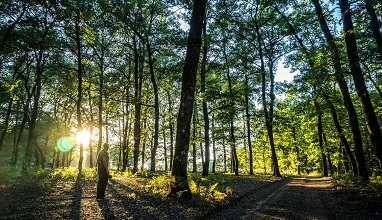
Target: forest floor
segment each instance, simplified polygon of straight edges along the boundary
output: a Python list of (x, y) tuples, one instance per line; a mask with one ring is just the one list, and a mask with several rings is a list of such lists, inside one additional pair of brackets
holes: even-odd
[(366, 193), (359, 190), (336, 189), (330, 178), (312, 177), (297, 177), (279, 178), (255, 175), (229, 176), (225, 177), (223, 187), (232, 190), (225, 192), (229, 195), (220, 201), (214, 200), (213, 195), (190, 199), (186, 201), (176, 197), (164, 197), (149, 190), (151, 177), (128, 177), (121, 175), (116, 175), (109, 182), (106, 194), (109, 200), (96, 201), (96, 180), (73, 180), (54, 178), (39, 182), (34, 179), (27, 180), (22, 178), (7, 181), (0, 178), (0, 219), (154, 219), (382, 219), (382, 202), (380, 196), (372, 193)]

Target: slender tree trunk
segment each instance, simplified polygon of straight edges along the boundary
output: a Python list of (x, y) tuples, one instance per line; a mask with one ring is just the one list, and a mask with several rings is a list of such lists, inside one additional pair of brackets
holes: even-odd
[(212, 117), (212, 138), (213, 144), (212, 142), (213, 152), (213, 157), (212, 172), (213, 173), (215, 174), (216, 172), (216, 152), (215, 139), (214, 130), (215, 132), (214, 121), (214, 114)]
[[(271, 82), (271, 88), (270, 97), (271, 101), (270, 105), (270, 109), (268, 111), (266, 96), (266, 84), (265, 67), (262, 49), (261, 48), (261, 38), (259, 34), (260, 34), (257, 26), (256, 30), (258, 35), (259, 53), (259, 54), (261, 61), (261, 67), (262, 89), (262, 101), (266, 127), (271, 149), (272, 161), (273, 175), (276, 176), (281, 177), (281, 175), (279, 169), (278, 160), (276, 152), (274, 143), (273, 130), (273, 101), (275, 97), (272, 91), (274, 86), (272, 85), (273, 83)], [(270, 78), (274, 77), (272, 73)]]
[[(371, 102), (370, 98), (363, 75), (359, 60), (358, 50), (355, 36), (350, 7), (347, 0), (339, 0), (343, 21), (343, 28), (345, 35), (345, 39), (350, 68), (354, 83), (363, 111), (366, 122), (366, 125), (369, 132), (371, 142), (374, 147), (376, 155), (380, 162), (382, 162), (382, 135), (379, 123), (375, 113), (374, 108)], [(360, 151), (358, 152), (359, 158), (359, 163), (365, 163), (365, 161), (363, 149), (355, 149)], [(361, 171), (367, 173), (367, 169)], [(364, 169), (363, 167), (359, 170)]]
[(153, 146), (151, 149), (151, 169), (150, 167), (151, 172), (155, 172), (156, 162), (156, 155), (158, 146), (159, 130), (159, 99), (158, 88), (155, 77), (153, 65), (154, 65), (153, 54), (150, 43), (147, 43), (148, 57), (149, 61), (150, 77), (154, 92), (154, 116), (155, 114), (154, 123), (154, 141)]
[(170, 195), (175, 195), (179, 192), (183, 192), (181, 196), (188, 198), (192, 195), (187, 180), (187, 163), (190, 140), (190, 127), (195, 97), (196, 76), (202, 39), (201, 39), (203, 24), (203, 20), (206, 8), (207, 0), (195, 0), (191, 16), (189, 35), (188, 37), (187, 46), (186, 58), (182, 76), (182, 86), (179, 111), (177, 121), (177, 129), (175, 150), (172, 174), (175, 178), (175, 181), (172, 185)]
[(375, 40), (377, 45), (378, 51), (380, 55), (381, 61), (382, 59), (382, 34), (381, 36), (380, 28), (377, 16), (375, 12), (374, 5), (375, 4), (374, 0), (365, 0), (366, 6), (366, 8), (369, 14), (370, 18), (370, 26), (374, 35)]
[[(330, 155), (331, 155), (331, 154), (330, 150), (327, 150), (327, 156), (328, 162), (330, 173), (331, 174), (333, 174), (333, 167)], [(328, 146), (327, 138), (326, 137), (325, 133), (323, 133), (323, 139), (326, 146)]]
[(318, 0), (312, 0), (313, 4), (314, 4), (319, 23), (325, 36), (328, 43), (332, 58), (334, 66), (334, 70), (336, 79), (340, 89), (345, 106), (349, 116), (349, 121), (353, 136), (354, 145), (355, 149), (355, 155), (358, 165), (359, 172), (359, 176), (366, 180), (369, 178), (368, 173), (364, 159), (363, 153), (363, 149), (362, 138), (359, 127), (359, 123), (357, 118), (357, 114), (356, 112), (349, 93), (348, 87), (344, 78), (343, 72), (340, 61), (341, 60), (339, 51), (337, 46), (334, 41), (333, 35), (332, 35), (324, 17), (321, 6)]
[(322, 117), (322, 113), (319, 108), (317, 100), (314, 100), (314, 104), (316, 109), (317, 115), (317, 123), (318, 133), (319, 147), (321, 152), (323, 169), (323, 173), (326, 178), (328, 175), (327, 161), (325, 152), (323, 144), (323, 134)]
[(358, 176), (358, 169), (356, 161), (353, 154), (351, 150), (348, 142), (344, 134), (343, 129), (339, 122), (337, 114), (335, 108), (328, 95), (324, 94), (325, 99), (328, 106), (331, 111), (332, 116), (333, 120), (334, 123), (341, 142), (344, 146), (344, 148), (350, 160), (352, 166), (353, 174), (356, 176)]
[(231, 147), (231, 151), (232, 157), (231, 155), (232, 166), (234, 170), (236, 176), (240, 174), (239, 173), (238, 169), (239, 163), (236, 150), (236, 144), (235, 131), (234, 133), (235, 129), (233, 122), (233, 120), (231, 117), (230, 124), (230, 130), (231, 144), (230, 142)]
[(100, 66), (99, 85), (98, 89), (99, 94), (98, 101), (98, 139), (97, 154), (101, 151), (103, 142), (103, 104), (104, 88), (103, 90), (104, 84), (104, 69), (103, 58), (100, 58)]
[[(231, 148), (231, 167), (235, 173), (235, 175), (239, 175), (238, 168), (239, 163), (236, 150), (236, 146), (235, 129), (233, 121), (234, 119), (235, 114), (235, 110), (230, 108), (229, 112), (230, 116), (230, 140), (229, 144)], [(232, 103), (234, 102), (234, 95), (233, 95), (231, 79), (230, 74), (230, 69), (228, 65), (228, 58), (226, 52), (226, 45), (223, 45), (223, 52), (226, 65), (227, 77), (230, 98)]]
[(13, 100), (12, 98), (9, 98), (7, 111), (6, 114), (5, 118), (4, 127), (3, 131), (1, 132), (0, 139), (0, 152), (3, 146), (3, 142), (8, 129), (9, 123), (9, 121), (11, 113), (12, 108)]
[(201, 72), (200, 70), (201, 78), (201, 93), (203, 97), (202, 101), (202, 105), (204, 124), (204, 130), (205, 152), (205, 159), (204, 159), (202, 175), (204, 177), (208, 176), (210, 159), (210, 138), (209, 134), (210, 132), (208, 110), (206, 92), (206, 76), (207, 50), (208, 52), (207, 37), (206, 29), (207, 23), (207, 11), (204, 16), (203, 35), (203, 53), (202, 51), (203, 56), (201, 66)]
[(163, 134), (163, 140), (164, 160), (165, 168), (164, 168), (166, 172), (168, 169), (168, 160), (167, 143), (166, 130), (164, 129), (162, 130)]
[(170, 138), (170, 170), (172, 170), (173, 155), (174, 151), (173, 142), (174, 137), (173, 124), (172, 106), (171, 98), (169, 90), (167, 92), (169, 108), (169, 120)]
[(33, 148), (35, 147), (36, 143), (36, 129), (37, 121), (39, 110), (39, 103), (41, 95), (42, 81), (42, 75), (44, 70), (43, 61), (43, 50), (41, 47), (40, 49), (37, 53), (36, 58), (36, 70), (35, 83), (34, 88), (32, 93), (34, 98), (33, 102), (33, 106), (31, 112), (31, 117), (29, 121), (29, 132), (27, 141), (27, 145), (24, 158), (22, 169), (25, 170), (30, 166), (32, 153), (33, 153)]
[(249, 108), (249, 98), (248, 98), (250, 94), (249, 89), (248, 80), (248, 76), (249, 75), (245, 74), (245, 88), (246, 92), (245, 97), (245, 109), (246, 115), (247, 133), (247, 141), (249, 152), (249, 157), (250, 173), (248, 174), (252, 175), (254, 174), (253, 171), (253, 158), (252, 147), (251, 136), (251, 132)]
[(299, 148), (297, 144), (297, 140), (296, 129), (294, 125), (292, 128), (293, 141), (295, 146), (296, 156), (296, 163), (297, 167), (298, 175), (301, 175), (300, 163), (300, 159)]
[(223, 148), (223, 152), (224, 168), (224, 172), (227, 172), (227, 154), (225, 142), (225, 137), (223, 136), (222, 142)]
[[(94, 120), (93, 111), (93, 107), (91, 93), (91, 79), (89, 80), (88, 93), (89, 113), (90, 117), (90, 123), (89, 128), (90, 138), (88, 144), (88, 148), (89, 148), (88, 152), (89, 158), (89, 167), (92, 168), (93, 168), (93, 143), (92, 139), (93, 133), (93, 126)], [(89, 74), (89, 78), (91, 78), (91, 74)], [(86, 158), (85, 159), (86, 161)]]
[(138, 170), (138, 165), (140, 141), (141, 137), (140, 138), (141, 130), (141, 111), (140, 90), (140, 86), (142, 79), (140, 79), (139, 74), (139, 57), (136, 39), (135, 36), (133, 40), (134, 48), (134, 88), (135, 110), (134, 131), (134, 158), (133, 173), (136, 173)]
[[(143, 120), (143, 130), (147, 132), (143, 132), (144, 136), (143, 134), (142, 152), (141, 167), (141, 171), (144, 171), (145, 158), (145, 154), (147, 141), (148, 134), (147, 129), (147, 120), (145, 117)], [(153, 146), (152, 145), (152, 141), (150, 141), (151, 143), (150, 148), (151, 150)]]
[[(76, 33), (75, 41), (76, 39), (77, 55), (77, 78), (78, 82), (77, 91), (77, 100), (76, 104), (77, 120), (77, 132), (81, 132), (82, 130), (82, 119), (81, 110), (82, 100), (82, 96), (83, 84), (82, 86), (83, 78), (82, 53), (81, 38), (81, 36), (79, 23), (80, 19), (80, 13), (78, 10), (77, 14), (76, 27), (75, 25), (76, 30), (75, 35)], [(79, 144), (80, 150), (80, 155), (78, 164), (79, 176), (83, 175), (82, 174), (83, 158), (83, 144), (81, 143)]]
[(130, 128), (131, 124), (129, 118), (128, 102), (127, 101), (124, 107), (124, 116), (122, 116), (127, 118), (124, 118), (123, 140), (122, 153), (122, 172), (125, 172), (127, 167), (128, 162), (129, 144)]
[[(194, 112), (193, 119), (193, 124), (192, 122), (193, 128), (193, 141), (191, 141), (192, 143), (192, 158), (193, 164), (192, 162), (193, 166), (192, 173), (197, 173), (197, 167), (196, 156), (197, 152), (196, 145), (196, 138), (197, 140), (196, 133), (196, 113), (195, 114)], [(195, 108), (195, 112), (196, 112), (196, 107)]]

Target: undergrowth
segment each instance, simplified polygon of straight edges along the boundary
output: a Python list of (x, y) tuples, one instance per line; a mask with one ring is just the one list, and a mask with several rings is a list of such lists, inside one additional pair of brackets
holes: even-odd
[[(196, 201), (205, 202), (223, 201), (227, 196), (232, 194), (233, 190), (229, 188), (224, 188), (225, 179), (224, 175), (218, 174), (212, 174), (207, 177), (202, 177), (196, 174), (189, 174), (188, 179), (188, 183), (193, 197)], [(153, 176), (149, 184), (145, 189), (152, 192), (152, 193), (160, 195), (164, 197), (170, 193), (171, 188), (171, 184), (175, 181), (170, 172), (159, 175)]]
[(341, 175), (335, 176), (332, 180), (333, 184), (337, 190), (349, 190), (353, 191), (355, 190), (362, 194), (372, 194), (379, 197), (382, 197), (382, 176), (380, 176), (370, 177), (370, 181), (365, 181), (361, 178), (350, 174), (343, 174)]

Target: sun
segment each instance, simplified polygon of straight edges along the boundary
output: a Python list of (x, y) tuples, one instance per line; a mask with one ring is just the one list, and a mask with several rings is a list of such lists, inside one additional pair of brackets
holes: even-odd
[(78, 133), (77, 132), (76, 138), (76, 142), (80, 144), (87, 145), (88, 145), (88, 144), (90, 140), (90, 132), (87, 130), (83, 130)]

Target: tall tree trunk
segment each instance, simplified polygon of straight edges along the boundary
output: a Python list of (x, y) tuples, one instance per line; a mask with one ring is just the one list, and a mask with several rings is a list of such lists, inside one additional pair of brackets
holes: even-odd
[[(77, 118), (77, 132), (81, 132), (82, 130), (82, 117), (81, 113), (82, 97), (82, 93), (83, 87), (82, 89), (83, 76), (82, 55), (81, 36), (79, 22), (81, 18), (80, 17), (80, 13), (78, 10), (77, 14), (75, 30), (76, 38), (75, 36), (77, 51), (77, 81), (78, 79), (77, 94), (76, 108)], [(82, 174), (83, 158), (83, 144), (81, 143), (79, 144), (80, 150), (80, 155), (78, 165), (79, 176), (83, 175)]]
[(191, 16), (190, 27), (187, 45), (187, 49), (185, 63), (182, 76), (182, 86), (179, 111), (177, 121), (177, 127), (175, 151), (174, 157), (172, 174), (175, 178), (175, 182), (171, 186), (171, 190), (170, 195), (175, 195), (179, 192), (183, 192), (181, 196), (188, 198), (192, 195), (187, 180), (187, 162), (190, 139), (190, 127), (195, 97), (196, 76), (199, 59), (200, 50), (202, 38), (201, 37), (203, 25), (203, 20), (206, 8), (207, 0), (195, 0)]
[(210, 130), (207, 101), (206, 92), (206, 77), (207, 71), (206, 73), (207, 53), (208, 49), (207, 40), (206, 25), (207, 27), (207, 11), (204, 16), (203, 33), (203, 49), (202, 54), (203, 54), (200, 73), (201, 75), (201, 94), (203, 98), (202, 101), (202, 107), (204, 123), (204, 130), (205, 152), (205, 159), (204, 159), (202, 175), (202, 176), (207, 177), (209, 172), (210, 154), (210, 135), (209, 137)]
[[(197, 152), (196, 145), (196, 138), (197, 140), (196, 133), (196, 113), (194, 113), (193, 118), (193, 124), (192, 122), (193, 128), (193, 133), (192, 150), (192, 162), (193, 160), (192, 166), (193, 164), (192, 169), (192, 173), (197, 173), (197, 167), (196, 156)], [(194, 111), (196, 112), (196, 106)]]
[(166, 130), (164, 129), (162, 130), (163, 134), (163, 142), (164, 158), (164, 162), (165, 166), (164, 168), (166, 172), (168, 169), (168, 160), (167, 143)]
[[(141, 171), (145, 170), (144, 169), (145, 159), (145, 155), (147, 140), (148, 135), (147, 126), (147, 121), (146, 117), (144, 117), (143, 122), (143, 130), (146, 132), (143, 132), (144, 136), (143, 134), (142, 152), (141, 167)], [(152, 145), (152, 141), (150, 141), (151, 143), (150, 148), (151, 150), (153, 146)]]
[(294, 125), (292, 128), (293, 143), (294, 142), (296, 154), (296, 163), (297, 167), (298, 175), (301, 175), (300, 163), (300, 159), (299, 148), (297, 144), (297, 140), (296, 129)]
[(88, 149), (89, 161), (89, 167), (92, 168), (93, 168), (93, 143), (92, 139), (93, 133), (93, 125), (94, 121), (93, 110), (93, 106), (91, 94), (91, 76), (89, 76), (90, 80), (89, 79), (88, 94), (89, 111), (90, 117), (90, 123), (89, 128), (90, 138), (88, 143), (89, 151)]
[(136, 38), (134, 37), (133, 41), (134, 47), (134, 91), (135, 109), (134, 130), (134, 158), (133, 173), (136, 173), (138, 170), (138, 165), (139, 153), (141, 128), (141, 111), (140, 90), (140, 84), (142, 83), (142, 79), (140, 79), (139, 68), (139, 57)]
[[(229, 111), (230, 116), (230, 140), (229, 144), (231, 148), (231, 167), (235, 173), (235, 175), (239, 175), (238, 168), (239, 163), (236, 150), (236, 146), (235, 129), (233, 121), (234, 119), (235, 114), (235, 110), (231, 108)], [(226, 65), (227, 77), (230, 98), (232, 103), (234, 103), (234, 95), (233, 95), (231, 79), (230, 74), (230, 68), (228, 65), (228, 57), (226, 53), (226, 45), (223, 45), (223, 52)]]
[(273, 175), (276, 176), (281, 177), (281, 175), (279, 169), (278, 160), (276, 152), (274, 143), (273, 130), (273, 107), (275, 96), (273, 92), (274, 90), (274, 74), (272, 73), (272, 69), (270, 69), (271, 82), (270, 89), (270, 95), (269, 93), (270, 98), (269, 111), (267, 106), (266, 91), (266, 79), (264, 59), (262, 45), (262, 41), (258, 24), (257, 25), (257, 21), (255, 24), (256, 28), (258, 48), (261, 63), (261, 67), (262, 91), (261, 95), (262, 99), (263, 109), (266, 127), (270, 144), (272, 161)]
[(236, 150), (236, 144), (235, 131), (234, 133), (235, 129), (233, 122), (233, 120), (231, 117), (230, 122), (230, 133), (231, 143), (230, 141), (231, 149), (231, 155), (232, 168), (235, 170), (233, 170), (236, 176), (239, 175), (239, 171), (238, 169), (239, 163)]
[(127, 167), (128, 162), (129, 146), (129, 141), (131, 126), (130, 120), (128, 103), (129, 99), (127, 94), (127, 102), (125, 103), (124, 110), (123, 118), (124, 122), (123, 135), (122, 155), (122, 172), (125, 172)]
[(374, 5), (374, 0), (365, 0), (366, 6), (366, 8), (369, 14), (370, 18), (370, 26), (372, 30), (377, 45), (378, 51), (380, 55), (381, 61), (382, 59), (382, 34), (381, 36), (380, 28), (377, 16), (375, 12)]
[(334, 67), (335, 76), (340, 89), (345, 106), (349, 116), (349, 121), (353, 136), (354, 145), (355, 149), (355, 155), (358, 165), (359, 172), (359, 176), (366, 180), (369, 178), (367, 169), (364, 161), (363, 150), (362, 137), (360, 132), (359, 125), (356, 112), (349, 93), (348, 87), (344, 78), (343, 72), (340, 61), (341, 61), (340, 54), (337, 46), (332, 35), (324, 17), (321, 6), (318, 0), (312, 0), (313, 4), (314, 4), (319, 23), (328, 43), (329, 49), (330, 49)]
[(225, 142), (225, 137), (223, 134), (222, 142), (223, 148), (223, 152), (224, 168), (224, 172), (227, 172), (227, 154)]
[(213, 157), (212, 172), (213, 173), (215, 174), (216, 172), (216, 153), (215, 138), (215, 134), (214, 119), (214, 115), (212, 115), (212, 138), (213, 144), (212, 142), (213, 153)]
[(173, 155), (174, 151), (173, 141), (174, 137), (173, 139), (174, 134), (173, 129), (173, 122), (172, 107), (172, 103), (170, 93), (168, 89), (167, 92), (169, 108), (169, 121), (170, 139), (170, 170), (172, 170)]
[(5, 138), (5, 136), (7, 132), (9, 124), (9, 121), (11, 113), (12, 108), (13, 100), (12, 98), (9, 98), (7, 111), (6, 114), (5, 118), (4, 127), (3, 131), (1, 132), (0, 139), (0, 152), (3, 146), (3, 142)]
[(36, 55), (36, 69), (35, 84), (32, 92), (34, 100), (33, 101), (33, 105), (31, 111), (31, 116), (29, 122), (29, 132), (27, 142), (27, 147), (26, 147), (24, 159), (22, 169), (25, 170), (30, 166), (32, 153), (33, 153), (33, 149), (36, 145), (36, 129), (37, 121), (39, 110), (39, 103), (41, 95), (42, 81), (42, 75), (44, 70), (43, 61), (43, 52), (44, 52), (42, 48), (40, 48)]
[[(330, 156), (331, 154), (330, 150), (328, 150), (327, 153), (328, 162), (330, 173), (333, 174), (333, 168), (331, 158)], [(324, 142), (326, 145), (327, 147), (328, 145), (327, 139), (325, 133), (323, 133), (323, 138)]]
[(329, 96), (326, 94), (324, 94), (324, 97), (329, 108), (331, 112), (333, 120), (335, 126), (341, 142), (344, 146), (344, 148), (350, 160), (352, 166), (353, 174), (356, 176), (358, 176), (358, 169), (356, 161), (353, 154), (351, 150), (348, 142), (344, 134), (342, 127), (339, 122), (337, 114), (335, 108), (333, 104), (330, 100)]
[[(374, 108), (371, 102), (370, 98), (363, 75), (359, 60), (358, 50), (355, 37), (353, 24), (351, 16), (351, 12), (350, 7), (347, 0), (339, 0), (339, 4), (341, 9), (343, 25), (343, 29), (345, 34), (345, 39), (350, 68), (354, 83), (363, 111), (366, 122), (366, 125), (369, 132), (371, 142), (374, 147), (376, 155), (380, 162), (382, 163), (382, 135), (379, 123), (375, 113)], [(365, 161), (363, 149), (355, 149), (359, 151), (359, 163), (365, 163)], [(367, 170), (361, 172), (367, 172)]]
[(249, 152), (249, 159), (250, 173), (248, 174), (252, 175), (254, 174), (253, 171), (253, 155), (252, 151), (251, 134), (251, 127), (249, 109), (249, 98), (248, 98), (250, 94), (249, 89), (248, 80), (248, 76), (249, 75), (245, 74), (245, 106), (247, 130), (247, 141)]
[(98, 140), (97, 153), (101, 151), (103, 142), (103, 108), (104, 84), (104, 69), (103, 56), (103, 52), (99, 58), (100, 60), (99, 68), (100, 66), (99, 85), (99, 89), (98, 87), (99, 92), (98, 103)]
[(328, 172), (326, 156), (323, 144), (323, 134), (322, 117), (322, 113), (319, 108), (317, 100), (315, 98), (314, 103), (316, 109), (317, 117), (317, 123), (319, 146), (321, 153), (322, 161), (324, 176), (326, 177), (328, 176)]
[(150, 43), (147, 43), (148, 56), (149, 62), (150, 76), (151, 82), (153, 86), (154, 96), (154, 116), (155, 114), (154, 123), (154, 141), (153, 145), (151, 149), (151, 169), (150, 167), (151, 172), (155, 172), (156, 162), (156, 155), (158, 146), (159, 130), (159, 99), (158, 88), (155, 77), (153, 64), (154, 66), (153, 52)]

